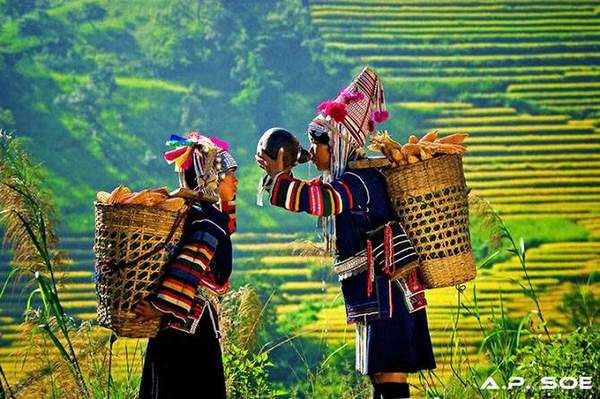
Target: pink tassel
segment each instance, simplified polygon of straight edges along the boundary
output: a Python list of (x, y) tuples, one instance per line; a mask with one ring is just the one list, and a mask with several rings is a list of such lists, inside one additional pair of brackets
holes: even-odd
[(211, 137), (210, 140), (215, 145), (222, 150), (227, 151), (229, 150), (229, 143), (216, 137)]
[(372, 120), (377, 124), (383, 123), (384, 122), (389, 119), (389, 113), (386, 109), (382, 111), (374, 111), (371, 115), (371, 120)]
[(351, 104), (351, 103), (363, 100), (365, 96), (362, 92), (354, 92), (350, 93), (344, 93), (342, 96), (343, 100), (345, 104)]
[(367, 268), (368, 266), (367, 273), (367, 293), (369, 297), (371, 296), (373, 287), (372, 286), (373, 281), (374, 277), (373, 262), (373, 251), (372, 244), (371, 240), (367, 240)]

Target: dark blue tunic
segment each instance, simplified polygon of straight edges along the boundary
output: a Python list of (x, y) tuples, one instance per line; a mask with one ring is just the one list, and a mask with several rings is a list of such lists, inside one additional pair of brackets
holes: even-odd
[[(319, 179), (308, 181), (301, 181), (288, 174), (282, 174), (275, 178), (271, 192), (271, 204), (296, 212), (304, 211), (317, 216), (335, 216), (337, 260), (344, 260), (365, 249), (367, 237), (366, 233), (395, 218), (395, 214), (390, 204), (383, 175), (377, 169), (366, 169), (354, 170), (348, 169), (341, 177), (328, 184)], [(404, 300), (404, 294), (397, 284), (392, 283), (393, 314), (391, 318), (371, 321), (357, 324), (357, 369), (366, 375), (381, 372), (411, 372), (436, 368), (428, 327), (425, 308), (409, 314)]]

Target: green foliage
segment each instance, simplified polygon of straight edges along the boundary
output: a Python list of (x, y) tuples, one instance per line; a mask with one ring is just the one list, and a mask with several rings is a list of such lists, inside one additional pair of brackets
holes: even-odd
[(7, 109), (1, 109), (0, 107), (0, 128), (8, 130), (14, 128), (15, 124), (14, 116), (13, 115), (11, 111)]
[[(518, 351), (518, 357), (519, 365), (516, 370), (515, 375), (522, 377), (527, 381), (537, 382), (533, 385), (530, 394), (541, 395), (548, 391), (541, 390), (538, 383), (544, 377), (554, 377), (557, 382), (563, 377), (572, 377), (577, 378), (585, 376), (590, 377), (594, 383), (600, 376), (600, 334), (597, 329), (586, 327), (581, 327), (566, 336), (557, 335), (549, 342), (538, 340), (529, 345), (522, 348)], [(593, 390), (582, 390), (578, 389), (570, 390), (556, 389), (552, 391), (552, 398), (585, 398), (596, 397), (599, 389), (595, 385)]]
[(582, 327), (593, 329), (598, 329), (598, 318), (600, 314), (600, 298), (597, 298), (588, 286), (577, 285), (569, 292), (564, 294), (562, 302), (559, 307), (563, 314), (567, 315), (569, 324), (572, 328), (576, 329)]
[(281, 316), (277, 324), (279, 333), (283, 335), (291, 335), (301, 327), (317, 320), (318, 318), (318, 314), (324, 307), (325, 304), (313, 301), (308, 302), (304, 302), (296, 309)]
[(355, 372), (350, 372), (354, 367), (354, 352), (352, 347), (344, 344), (342, 347), (330, 349), (324, 354), (323, 359), (318, 366), (307, 370), (307, 378), (290, 388), (289, 396), (292, 398), (338, 398), (345, 399), (364, 398), (368, 397), (371, 391), (371, 386), (368, 377), (361, 376)]
[[(0, 85), (4, 91), (0, 104), (0, 126), (34, 138), (30, 149), (50, 170), (48, 185), (56, 195), (60, 213), (74, 217), (80, 230), (91, 226), (93, 192), (124, 184), (137, 188), (176, 183), (175, 177), (160, 156), (167, 134), (198, 130), (227, 139), (243, 169), (254, 169), (253, 151), (258, 135), (269, 126), (286, 124), (303, 131), (318, 101), (336, 91), (336, 59), (323, 47), (309, 21), (308, 11), (299, 0), (287, 0), (237, 3), (220, 0), (197, 2), (163, 0), (126, 6), (101, 0), (74, 2), (52, 1), (0, 2)], [(248, 209), (246, 220), (265, 229), (278, 225), (277, 218), (253, 208), (257, 180), (241, 188), (238, 197), (239, 204)], [(78, 191), (86, 195), (72, 197)]]
[(226, 374), (228, 393), (228, 397), (243, 399), (250, 399), (269, 398), (274, 397), (275, 392), (273, 387), (269, 380), (269, 368), (273, 366), (266, 352), (254, 353), (241, 349), (234, 345), (230, 345), (228, 352), (223, 356), (224, 367)]
[(508, 383), (515, 370), (517, 363), (517, 353), (522, 343), (522, 336), (528, 333), (527, 327), (530, 322), (530, 316), (526, 315), (520, 320), (514, 319), (507, 314), (502, 301), (500, 307), (500, 315), (492, 314), (492, 328), (487, 331), (485, 339), (482, 342), (481, 348), (489, 357), (493, 367), (489, 375), (494, 376), (499, 375), (504, 384)]

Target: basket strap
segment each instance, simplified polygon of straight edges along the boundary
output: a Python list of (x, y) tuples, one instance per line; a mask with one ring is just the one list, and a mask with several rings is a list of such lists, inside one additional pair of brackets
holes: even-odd
[(179, 213), (171, 229), (164, 242), (160, 243), (154, 248), (148, 252), (129, 262), (122, 264), (117, 264), (117, 269), (123, 267), (127, 267), (132, 266), (140, 262), (153, 256), (157, 253), (163, 249), (169, 244), (182, 221), (186, 216), (190, 208), (190, 205), (184, 210), (186, 211)]

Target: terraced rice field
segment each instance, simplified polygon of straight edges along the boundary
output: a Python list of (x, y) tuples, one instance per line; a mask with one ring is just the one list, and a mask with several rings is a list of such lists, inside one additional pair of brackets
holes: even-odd
[[(431, 129), (439, 129), (440, 133), (469, 132), (469, 151), (464, 159), (467, 181), (473, 193), (489, 200), (505, 219), (524, 218), (532, 221), (556, 216), (576, 221), (589, 230), (590, 241), (600, 239), (600, 70), (598, 66), (600, 26), (597, 1), (552, 0), (548, 1), (505, 0), (491, 3), (477, 0), (390, 1), (382, 0), (313, 0), (311, 4), (311, 14), (327, 46), (344, 54), (349, 65), (358, 71), (364, 64), (373, 67), (382, 77), (391, 115), (410, 115), (420, 135)], [(531, 275), (540, 290), (547, 317), (560, 319), (555, 306), (571, 282), (583, 279), (598, 268), (598, 242), (545, 244), (529, 252)], [(520, 287), (509, 279), (521, 280), (522, 274), (512, 259), (480, 274), (475, 285), (480, 298), (488, 310), (495, 306), (500, 286), (507, 306), (522, 313), (530, 310), (531, 302), (520, 293)], [(442, 327), (450, 324), (451, 305), (456, 303), (456, 291), (450, 290), (431, 290), (429, 316), (437, 349), (450, 339)], [(304, 329), (319, 338), (340, 342), (354, 337), (345, 325), (342, 307), (336, 307), (323, 312), (319, 321)], [(474, 321), (465, 316), (461, 334), (474, 353), (478, 339)], [(403, 131), (400, 124), (391, 134), (404, 139), (415, 131)], [(328, 334), (320, 332), (325, 326)]]
[[(328, 260), (315, 257), (306, 259), (293, 254), (309, 245), (294, 235), (263, 236), (259, 243), (256, 236), (240, 234), (235, 243), (236, 267), (233, 278), (238, 279), (245, 275), (259, 275), (275, 279), (273, 285), (276, 294), (273, 302), (279, 316), (296, 309), (300, 304), (313, 301), (326, 304), (325, 309), (319, 313), (317, 321), (301, 328), (299, 334), (325, 341), (334, 347), (354, 340), (354, 328), (346, 324), (338, 285), (332, 277), (323, 282), (315, 278), (307, 266)], [(595, 242), (546, 243), (528, 252), (529, 273), (538, 292), (547, 318), (557, 320), (561, 319), (557, 304), (574, 282), (583, 280), (600, 265), (600, 243)], [(469, 284), (461, 301), (472, 304), (472, 288), (476, 287), (478, 299), (485, 322), (493, 308), (497, 306), (500, 293), (512, 314), (523, 314), (533, 309), (533, 303), (523, 295), (517, 281), (523, 282), (523, 274), (517, 261), (512, 259), (480, 272), (477, 282)], [(91, 237), (67, 237), (64, 243), (75, 262), (64, 274), (60, 294), (66, 311), (79, 319), (90, 320), (95, 317), (95, 299), (92, 267)], [(23, 285), (19, 284), (9, 290), (2, 302), (0, 318), (0, 361), (11, 382), (19, 381), (29, 372), (36, 371), (40, 364), (22, 361), (28, 342), (19, 324), (24, 303)], [(452, 318), (456, 310), (457, 293), (453, 288), (428, 291), (429, 305), (428, 311), (431, 333), (439, 366), (439, 375), (445, 375), (450, 372), (448, 364), (450, 354)], [(121, 339), (115, 343), (113, 367), (115, 377), (139, 374), (145, 340)], [(476, 320), (463, 312), (459, 320), (460, 341), (464, 348), (463, 361), (477, 362), (483, 359), (476, 353), (482, 337)], [(3, 255), (1, 277), (5, 278), (7, 255)], [(106, 337), (106, 330), (95, 330), (92, 335)], [(600, 283), (593, 286), (596, 293), (600, 295)], [(301, 267), (296, 259), (300, 259), (305, 263)]]
[[(460, 131), (470, 132), (468, 155), (463, 159), (468, 183), (474, 193), (488, 199), (504, 218), (526, 218), (532, 220), (556, 217), (577, 221), (589, 231), (589, 241), (545, 243), (528, 251), (529, 273), (539, 293), (546, 319), (562, 320), (557, 304), (574, 283), (583, 281), (599, 267), (600, 257), (600, 71), (600, 2), (585, 0), (502, 0), (491, 3), (478, 0), (403, 0), (310, 0), (311, 18), (328, 46), (345, 54), (349, 69), (368, 64), (382, 75), (391, 115), (411, 113), (415, 118), (419, 135), (435, 127), (443, 134)], [(289, 242), (302, 238), (294, 235), (266, 235), (245, 233), (236, 237), (236, 270), (233, 278), (267, 276), (277, 289), (274, 304), (280, 317), (306, 302), (325, 302), (329, 304), (312, 324), (302, 327), (301, 333), (335, 346), (354, 340), (353, 328), (346, 325), (338, 285), (329, 278), (323, 282), (314, 271), (323, 259), (295, 255), (293, 248), (307, 249), (311, 244)], [(515, 258), (481, 271), (475, 283), (469, 283), (462, 300), (472, 304), (474, 287), (486, 324), (501, 295), (513, 315), (521, 315), (533, 309), (533, 303), (520, 292), (523, 275)], [(91, 237), (70, 237), (62, 241), (76, 263), (66, 274), (61, 296), (68, 312), (82, 319), (91, 319), (96, 315), (92, 270)], [(12, 382), (20, 380), (35, 363), (26, 363), (24, 368), (14, 355), (27, 344), (18, 327), (24, 302), (21, 284), (8, 292), (0, 305), (0, 361)], [(454, 288), (428, 291), (430, 327), (441, 375), (448, 375), (450, 332), (458, 298)], [(114, 375), (139, 373), (141, 340), (118, 340), (115, 347)], [(480, 360), (476, 349), (482, 338), (475, 319), (462, 313), (458, 325), (466, 356), (472, 363)], [(0, 281), (7, 275), (5, 254), (0, 260)], [(403, 137), (414, 132), (396, 131), (392, 134)], [(593, 290), (600, 295), (600, 284), (594, 283)], [(549, 325), (553, 332), (561, 327)]]
[[(443, 134), (460, 131), (469, 132), (470, 151), (465, 158), (467, 178), (475, 193), (484, 196), (507, 217), (559, 215), (578, 220), (597, 231), (597, 224), (589, 221), (598, 218), (597, 192), (600, 182), (600, 132), (598, 120), (600, 75), (597, 59), (600, 49), (600, 18), (597, 12), (598, 3), (593, 1), (499, 1), (492, 4), (476, 0), (456, 2), (449, 0), (395, 2), (378, 0), (311, 0), (311, 14), (327, 45), (345, 54), (348, 64), (357, 67), (368, 64), (382, 75), (392, 116), (394, 111), (413, 112), (420, 134), (435, 127)], [(544, 196), (523, 196), (523, 202), (514, 199), (514, 189), (544, 189)], [(408, 99), (401, 94), (405, 88), (424, 86), (429, 89)], [(412, 132), (391, 132), (404, 137)]]

